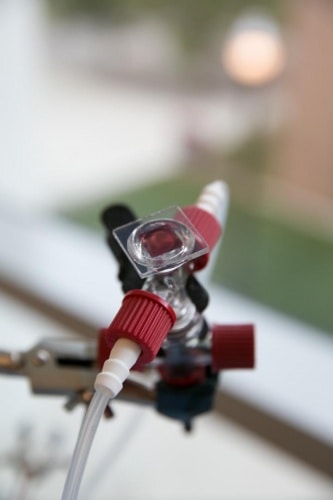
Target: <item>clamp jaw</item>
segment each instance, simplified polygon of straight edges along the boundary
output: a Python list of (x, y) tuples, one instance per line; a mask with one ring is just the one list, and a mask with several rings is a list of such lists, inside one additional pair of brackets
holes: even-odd
[[(195, 274), (207, 265), (211, 252), (221, 235), (222, 228), (212, 207), (216, 201), (216, 187), (215, 183), (206, 187), (196, 205), (182, 208), (172, 207), (172, 212), (159, 212), (139, 221), (128, 207), (114, 204), (103, 211), (102, 220), (107, 232), (107, 243), (119, 265), (119, 278), (125, 295), (122, 305), (113, 321), (108, 327), (101, 330), (97, 340), (67, 339), (43, 340), (26, 353), (0, 352), (0, 373), (29, 377), (32, 391), (37, 394), (62, 394), (68, 397), (66, 408), (71, 409), (79, 403), (89, 404), (94, 390), (94, 382), (103, 365), (108, 359), (111, 350), (119, 338), (134, 340), (140, 344), (141, 354), (125, 382), (118, 399), (155, 406), (158, 412), (182, 422), (186, 430), (190, 430), (192, 418), (213, 408), (219, 370), (254, 367), (254, 325), (209, 325), (203, 315), (209, 301), (208, 293), (200, 283)], [(108, 406), (107, 413), (112, 416), (112, 410)]]
[[(0, 351), (0, 375), (23, 376), (29, 380), (31, 391), (37, 395), (55, 395), (68, 397), (64, 408), (71, 410), (81, 403), (88, 405), (92, 397), (95, 378), (99, 371), (97, 352), (98, 348), (96, 340), (61, 338), (63, 339), (51, 339), (43, 340), (27, 351)], [(152, 377), (151, 370), (148, 366), (144, 373), (137, 379), (134, 374), (126, 382), (119, 399), (130, 400), (137, 403), (152, 404), (155, 398), (153, 387), (150, 381)]]

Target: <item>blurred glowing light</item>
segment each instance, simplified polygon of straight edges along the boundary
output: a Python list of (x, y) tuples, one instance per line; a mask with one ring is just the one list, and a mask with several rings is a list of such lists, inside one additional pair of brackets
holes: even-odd
[(281, 73), (285, 65), (285, 52), (283, 43), (279, 32), (273, 23), (260, 19), (251, 18), (237, 23), (229, 34), (222, 47), (222, 63), (226, 71), (231, 78), (241, 84), (252, 86), (257, 86), (265, 84), (277, 78)]

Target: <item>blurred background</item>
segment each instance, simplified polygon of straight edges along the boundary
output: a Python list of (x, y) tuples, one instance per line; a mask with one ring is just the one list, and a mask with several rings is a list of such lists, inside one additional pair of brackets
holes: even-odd
[[(142, 498), (251, 498), (332, 499), (333, 428), (332, 374), (333, 332), (332, 296), (333, 288), (333, 95), (333, 4), (328, 0), (221, 0), (193, 1), (139, 0), (2, 0), (0, 7), (0, 193), (2, 259), (0, 281), (19, 284), (23, 274), (30, 290), (64, 306), (64, 292), (48, 296), (52, 283), (48, 275), (40, 276), (33, 266), (54, 266), (52, 253), (26, 253), (37, 226), (30, 221), (45, 220), (45, 227), (67, 227), (62, 240), (68, 251), (78, 230), (104, 245), (99, 213), (107, 203), (127, 202), (140, 217), (171, 205), (193, 203), (204, 184), (216, 179), (224, 179), (230, 186), (231, 204), (223, 242), (214, 270), (212, 287), (228, 309), (224, 318), (252, 320), (263, 321), (267, 332), (257, 339), (273, 354), (279, 350), (279, 359), (262, 360), (266, 351), (262, 350), (257, 375), (248, 389), (243, 374), (238, 395), (246, 399), (253, 388), (261, 386), (266, 372), (260, 372), (260, 366), (274, 365), (274, 372), (256, 402), (265, 403), (272, 397), (271, 414), (285, 416), (286, 406), (280, 395), (290, 392), (290, 406), (297, 393), (306, 407), (291, 412), (293, 425), (306, 433), (317, 418), (321, 429), (317, 436), (324, 448), (321, 471), (315, 470), (315, 462), (303, 466), (261, 438), (256, 441), (251, 433), (215, 416), (203, 420), (197, 451), (202, 458), (202, 447), (212, 446), (219, 432), (229, 451), (237, 449), (227, 476), (234, 479), (240, 460), (248, 475), (243, 488), (231, 481), (222, 493), (211, 476), (203, 480), (210, 492), (191, 486), (191, 469), (182, 484), (171, 473), (176, 489), (166, 488), (158, 497), (155, 490), (142, 489)], [(30, 341), (49, 331), (60, 336), (64, 332), (3, 292), (1, 339), (6, 347), (28, 347)], [(90, 304), (92, 323), (108, 321), (90, 287), (86, 288), (86, 303), (74, 307), (76, 316), (86, 319)], [(3, 458), (16, 446), (14, 437), (1, 451), (7, 473), (1, 498), (26, 498), (26, 487), (11, 492), (8, 470), (20, 471)], [(123, 485), (127, 462), (124, 457), (113, 484), (120, 498), (141, 498)], [(15, 422), (12, 416), (6, 431), (27, 443), (34, 431)], [(71, 416), (59, 410), (58, 420), (65, 433), (69, 417), (75, 433), (81, 415)], [(32, 397), (22, 396), (28, 389), (6, 380), (4, 391), (17, 387), (28, 409), (35, 404)], [(54, 268), (58, 284), (70, 280), (70, 269)], [(44, 498), (43, 484), (35, 483), (30, 498)], [(165, 430), (158, 418), (148, 414), (156, 434)], [(27, 315), (33, 318), (24, 341), (22, 335)], [(195, 450), (182, 442), (184, 456), (192, 457)], [(105, 498), (108, 485), (103, 479), (98, 498)], [(280, 376), (289, 355), (292, 371)], [(76, 277), (71, 282), (70, 307), (75, 293)], [(54, 481), (57, 497), (63, 476)], [(52, 400), (36, 411), (40, 418)], [(115, 279), (107, 269), (99, 278)], [(8, 261), (18, 251), (21, 261)], [(24, 228), (21, 241), (13, 233)], [(140, 454), (144, 445), (136, 440), (136, 448)], [(309, 365), (301, 364), (305, 350)], [(157, 443), (151, 454), (159, 454)], [(84, 253), (85, 246), (73, 246)], [(96, 260), (90, 261), (93, 274)], [(43, 430), (53, 437), (52, 429)]]

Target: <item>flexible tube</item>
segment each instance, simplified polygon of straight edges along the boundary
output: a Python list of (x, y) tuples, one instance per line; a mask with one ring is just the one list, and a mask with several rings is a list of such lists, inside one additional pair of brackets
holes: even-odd
[(89, 453), (98, 425), (103, 414), (110, 397), (108, 394), (98, 391), (96, 391), (90, 403), (85, 416), (82, 422), (76, 446), (74, 451), (64, 487), (62, 496), (62, 500), (73, 500), (77, 499), (82, 477), (88, 457)]
[(111, 351), (109, 359), (105, 362), (102, 371), (97, 375), (95, 383), (95, 393), (89, 405), (81, 426), (73, 455), (63, 490), (62, 500), (75, 500), (77, 499), (82, 478), (92, 443), (99, 423), (109, 400), (117, 395), (123, 387), (122, 383), (128, 376), (130, 368), (134, 365), (141, 353), (141, 347), (130, 339), (120, 338), (114, 345)]

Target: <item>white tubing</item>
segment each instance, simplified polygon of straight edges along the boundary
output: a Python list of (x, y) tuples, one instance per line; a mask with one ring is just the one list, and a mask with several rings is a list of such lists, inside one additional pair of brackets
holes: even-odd
[(76, 445), (67, 476), (62, 496), (62, 500), (73, 500), (77, 499), (83, 474), (90, 450), (98, 425), (103, 414), (109, 399), (107, 394), (99, 392), (95, 392), (82, 423)]
[(130, 340), (121, 338), (115, 344), (111, 351), (109, 359), (104, 364), (102, 372), (97, 375), (95, 383), (95, 393), (91, 401), (81, 426), (73, 456), (67, 476), (62, 496), (62, 500), (75, 500), (77, 499), (82, 478), (92, 443), (99, 423), (108, 402), (110, 398), (114, 398), (119, 393), (123, 386), (123, 382), (127, 377), (131, 368), (135, 363), (140, 355), (141, 349), (139, 345)]

